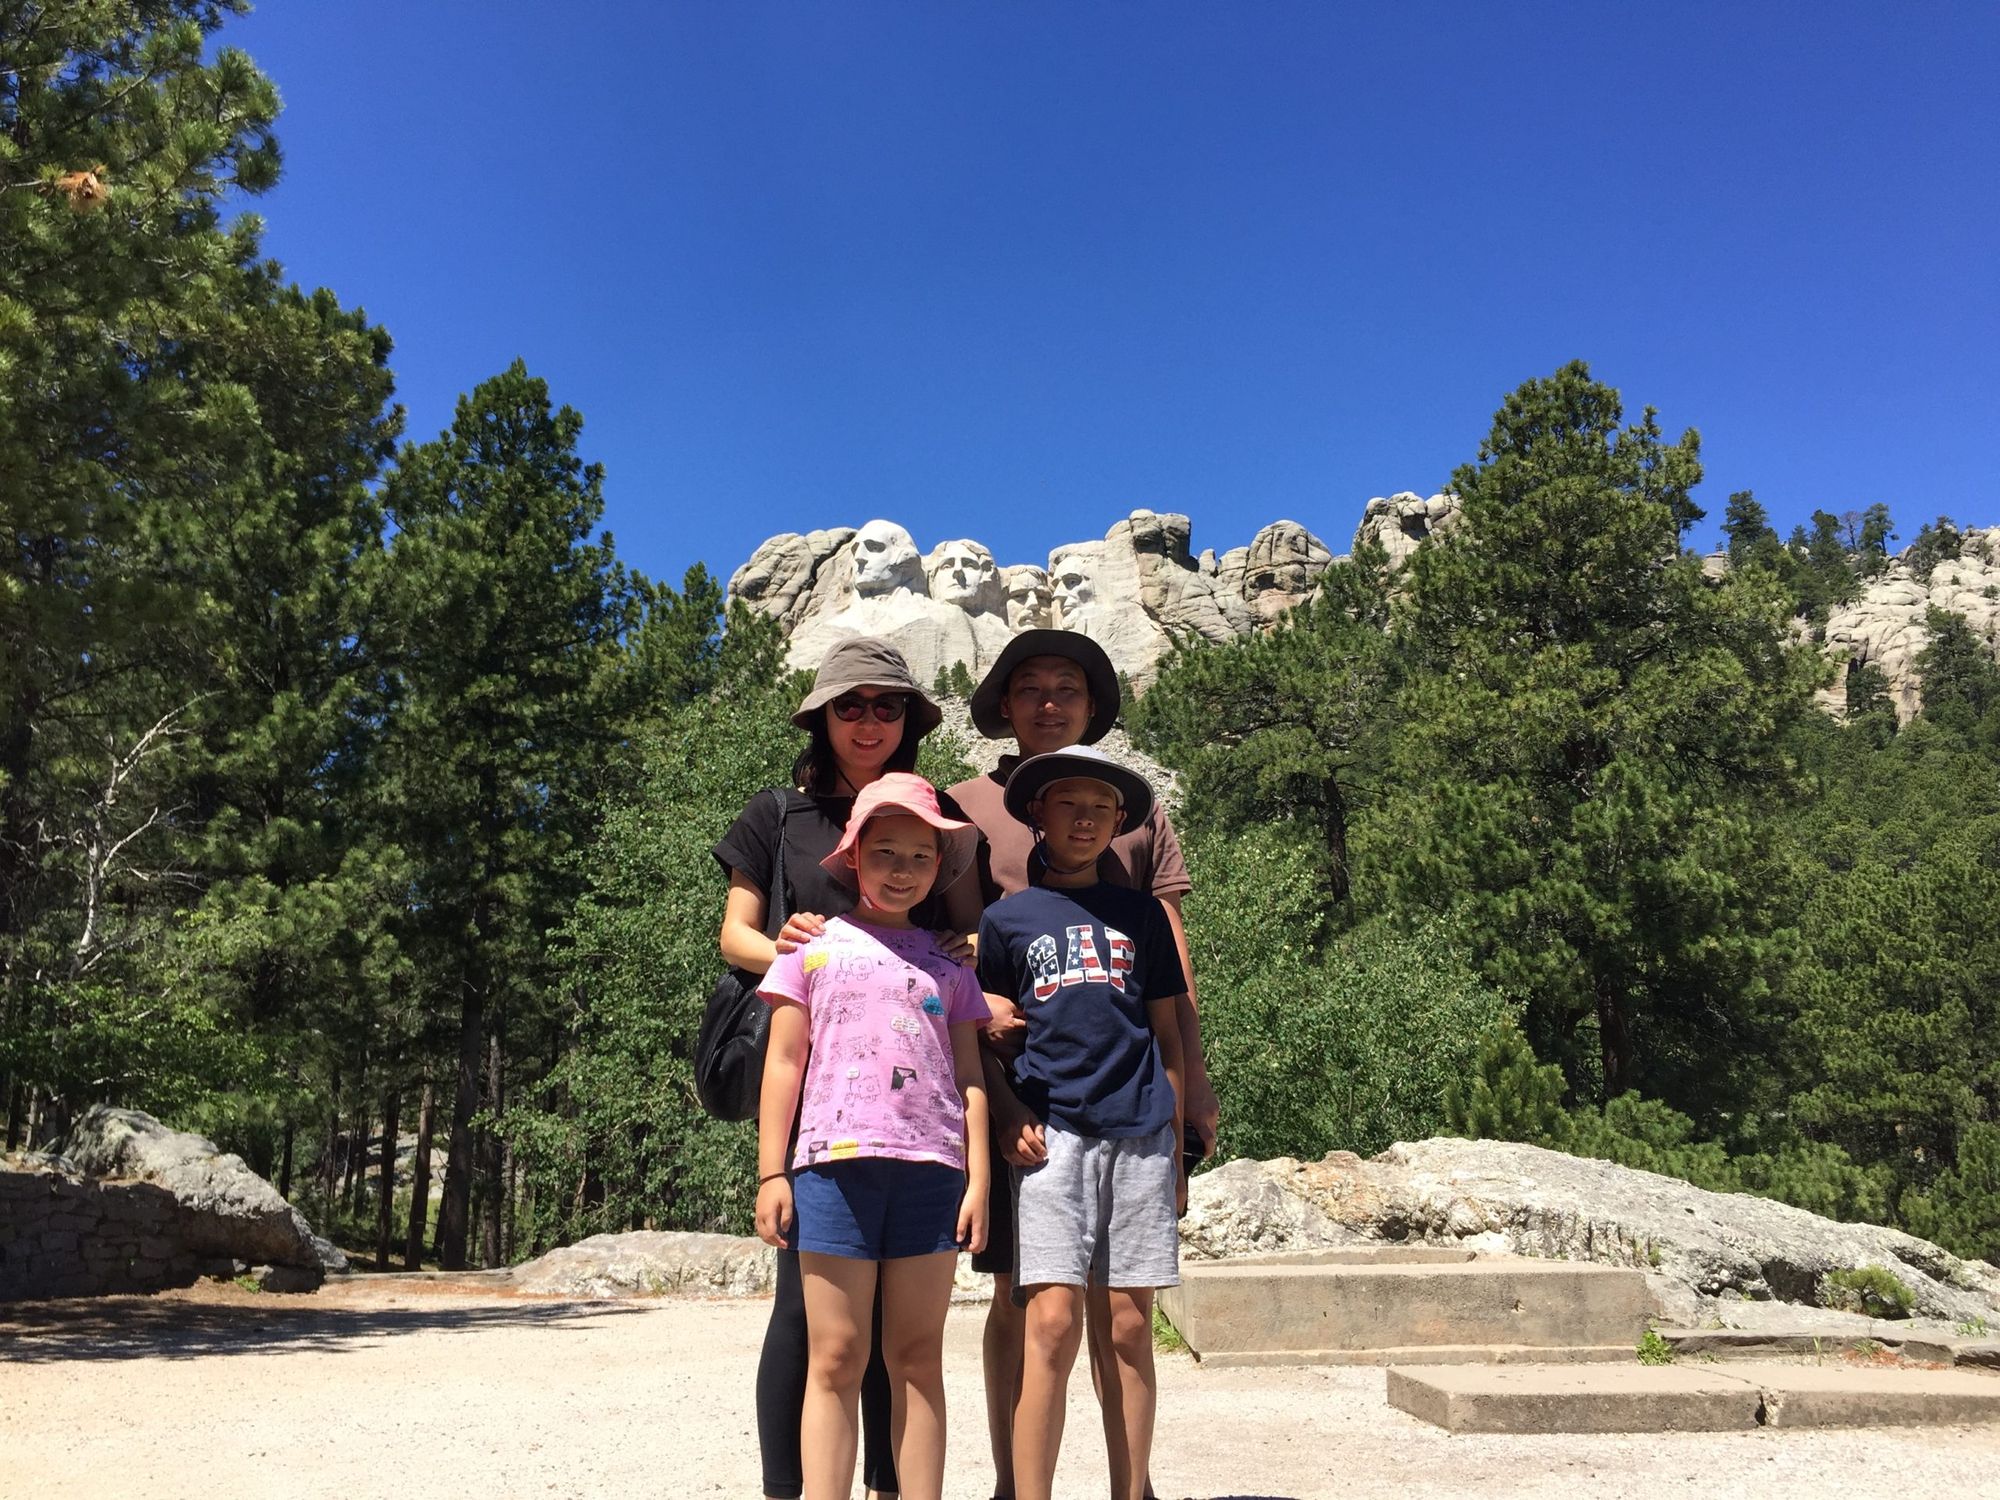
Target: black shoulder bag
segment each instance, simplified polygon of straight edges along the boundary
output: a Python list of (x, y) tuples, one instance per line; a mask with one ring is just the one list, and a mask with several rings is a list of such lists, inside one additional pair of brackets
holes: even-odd
[[(758, 1114), (764, 1058), (768, 1040), (770, 1008), (758, 995), (763, 976), (732, 967), (720, 978), (708, 1000), (696, 1044), (693, 1074), (698, 1101), (711, 1116), (724, 1121), (751, 1120)], [(765, 923), (766, 936), (775, 937), (789, 916), (785, 873), (788, 800), (782, 789), (770, 790), (779, 807), (777, 841)]]

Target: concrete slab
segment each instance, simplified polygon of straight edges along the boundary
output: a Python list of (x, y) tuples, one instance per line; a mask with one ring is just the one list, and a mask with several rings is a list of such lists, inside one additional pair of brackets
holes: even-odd
[(1634, 1348), (1624, 1345), (1553, 1347), (1520, 1345), (1432, 1345), (1353, 1350), (1347, 1349), (1283, 1351), (1218, 1351), (1195, 1356), (1202, 1366), (1215, 1369), (1317, 1365), (1334, 1366), (1396, 1365), (1401, 1366), (1525, 1364), (1629, 1364), (1634, 1358)]
[(1376, 1245), (1320, 1248), (1232, 1258), (1214, 1262), (1183, 1261), (1183, 1272), (1195, 1265), (1259, 1266), (1264, 1265), (1405, 1265), (1459, 1264), (1472, 1262), (1480, 1258), (1476, 1251), (1454, 1247), (1415, 1245)]
[(1754, 1375), (1761, 1393), (1763, 1423), (1777, 1428), (1808, 1428), (1907, 1425), (1947, 1425), (2000, 1421), (2000, 1379), (1975, 1371), (1799, 1366), (1760, 1366)]
[(1636, 1345), (1652, 1306), (1643, 1274), (1635, 1270), (1579, 1263), (1498, 1257), (1448, 1263), (1306, 1263), (1252, 1259), (1188, 1263), (1180, 1286), (1161, 1292), (1160, 1308), (1199, 1356), (1403, 1349), (1414, 1347), (1522, 1346), (1561, 1349)]
[(1750, 1430), (1757, 1426), (1762, 1398), (1756, 1385), (1731, 1373), (1633, 1365), (1618, 1367), (1528, 1365), (1489, 1367), (1391, 1368), (1386, 1375), (1390, 1405), (1449, 1431), (1530, 1434)]
[(1874, 1332), (1860, 1337), (1843, 1328), (1786, 1332), (1758, 1330), (1659, 1327), (1656, 1331), (1682, 1356), (1698, 1356), (1727, 1360), (1764, 1360), (1788, 1356), (1834, 1356), (1870, 1343), (1910, 1361), (1976, 1369), (2000, 1369), (2000, 1341), (1910, 1331), (1892, 1323), (1876, 1323)]

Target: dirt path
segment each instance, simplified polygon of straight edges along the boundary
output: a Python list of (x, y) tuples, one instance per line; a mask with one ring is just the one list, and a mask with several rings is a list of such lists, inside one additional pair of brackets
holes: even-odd
[[(680, 1301), (574, 1304), (362, 1286), (308, 1298), (257, 1297), (227, 1289), (189, 1296), (0, 1308), (0, 1497), (321, 1497), (602, 1497), (755, 1496), (758, 1476), (749, 1393), (766, 1306), (755, 1303)], [(1677, 1496), (2000, 1497), (2000, 1428), (1626, 1437), (1451, 1437), (1387, 1407), (1376, 1369), (1203, 1370), (1183, 1356), (1162, 1359), (1162, 1427), (1154, 1474), (1163, 1497), (1542, 1497)], [(979, 1308), (954, 1308), (947, 1338), (953, 1500), (989, 1495), (978, 1369)], [(1058, 1494), (1101, 1495), (1102, 1457), (1087, 1380), (1077, 1379)]]

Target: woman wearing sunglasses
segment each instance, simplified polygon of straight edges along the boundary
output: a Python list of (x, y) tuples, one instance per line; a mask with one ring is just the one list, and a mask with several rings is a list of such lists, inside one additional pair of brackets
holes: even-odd
[[(880, 638), (855, 636), (830, 648), (792, 721), (809, 737), (793, 768), (793, 788), (754, 797), (712, 851), (730, 881), (718, 943), (729, 965), (764, 974), (776, 958), (820, 934), (828, 918), (852, 911), (856, 892), (823, 869), (820, 862), (840, 844), (857, 793), (889, 771), (913, 771), (920, 739), (941, 722), (940, 711), (918, 686), (898, 649)], [(800, 1430), (808, 1357), (803, 1289), (797, 1252), (779, 1250), (774, 1304), (757, 1376), (757, 1411), (765, 1495), (771, 1500), (794, 1500), (803, 1493)], [(892, 1495), (899, 1491), (891, 1453), (889, 1381), (881, 1353), (878, 1302), (872, 1355), (861, 1392), (865, 1482), (871, 1494)], [(977, 928), (982, 908), (975, 864), (951, 889), (930, 895), (912, 914), (917, 924), (939, 932), (946, 951), (968, 959), (972, 950), (963, 935)], [(784, 839), (785, 921), (775, 933), (767, 930), (781, 819)], [(940, 793), (941, 809), (948, 818), (964, 819), (956, 805)]]

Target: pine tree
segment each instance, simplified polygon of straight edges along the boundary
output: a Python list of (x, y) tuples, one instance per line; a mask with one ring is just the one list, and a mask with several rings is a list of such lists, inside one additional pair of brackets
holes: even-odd
[(1231, 829), (1276, 820), (1301, 829), (1318, 845), (1330, 909), (1349, 902), (1353, 878), (1349, 834), (1355, 779), (1385, 754), (1391, 647), (1383, 628), (1388, 599), (1367, 557), (1329, 569), (1314, 600), (1291, 611), (1274, 629), (1217, 645), (1188, 640), (1177, 647), (1129, 718), (1138, 744), (1182, 771), (1185, 816), (1190, 828)]
[(1560, 1067), (1540, 1064), (1518, 1026), (1510, 1020), (1489, 1028), (1481, 1041), (1477, 1059), (1468, 1078), (1449, 1083), (1444, 1096), (1445, 1116), (1453, 1132), (1468, 1138), (1516, 1141), (1562, 1149), (1570, 1139), (1570, 1122), (1561, 1105), (1565, 1087)]
[[(163, 874), (168, 803), (160, 777), (185, 744), (193, 691), (155, 651), (158, 627), (186, 616), (196, 602), (179, 581), (152, 566), (185, 507), (233, 458), (221, 435), (237, 409), (231, 393), (191, 387), (176, 352), (211, 330), (230, 281), (256, 256), (256, 222), (222, 226), (219, 207), (230, 192), (260, 193), (276, 179), (275, 90), (237, 50), (203, 54), (223, 17), (246, 6), (197, 0), (142, 0), (128, 5), (13, 6), (0, 15), (0, 492), (7, 495), (11, 536), (0, 610), (0, 1002), (0, 1069), (8, 1073), (8, 1136), (19, 1128), (23, 1075), (40, 1073), (42, 1102), (60, 1112), (69, 1071), (49, 1050), (73, 1024), (94, 1024), (92, 996), (63, 989), (111, 949), (82, 920), (137, 863)], [(103, 834), (122, 852), (111, 864), (63, 855)]]
[(1789, 772), (1778, 735), (1807, 708), (1822, 667), (1784, 637), (1785, 600), (1775, 579), (1753, 568), (1710, 586), (1678, 544), (1700, 473), (1696, 434), (1666, 444), (1651, 413), (1622, 430), (1620, 399), (1577, 364), (1523, 386), (1502, 409), (1477, 462), (1452, 477), (1463, 504), (1459, 526), (1412, 557), (1397, 628), (1414, 665), (1403, 686), (1380, 841), (1394, 904), (1403, 911), (1454, 915), (1494, 983), (1525, 1002), (1529, 1038), (1539, 1052), (1562, 1062), (1579, 1094), (1611, 1098), (1643, 1083), (1683, 1100), (1721, 1087), (1712, 1058), (1719, 1034), (1748, 1037), (1764, 992), (1765, 920), (1757, 878), (1762, 807), (1788, 794)]
[[(451, 427), (433, 442), (405, 447), (384, 494), (397, 533), (387, 555), (371, 637), (393, 695), (383, 791), (394, 836), (416, 871), (406, 925), (428, 981), (431, 1013), (456, 1022), (456, 1070), (439, 1238), (440, 1260), (449, 1269), (465, 1265), (473, 1197), (475, 1113), (502, 1111), (487, 1064), (493, 1037), (539, 1024), (548, 971), (545, 940), (572, 903), (579, 874), (572, 857), (590, 837), (601, 770), (629, 731), (643, 682), (631, 674), (623, 642), (638, 627), (648, 588), (617, 563), (610, 536), (590, 537), (602, 511), (602, 471), (574, 453), (582, 419), (568, 407), (552, 411), (546, 387), (517, 364), (460, 401)], [(482, 1174), (489, 1193), (498, 1189), (490, 1147)]]

